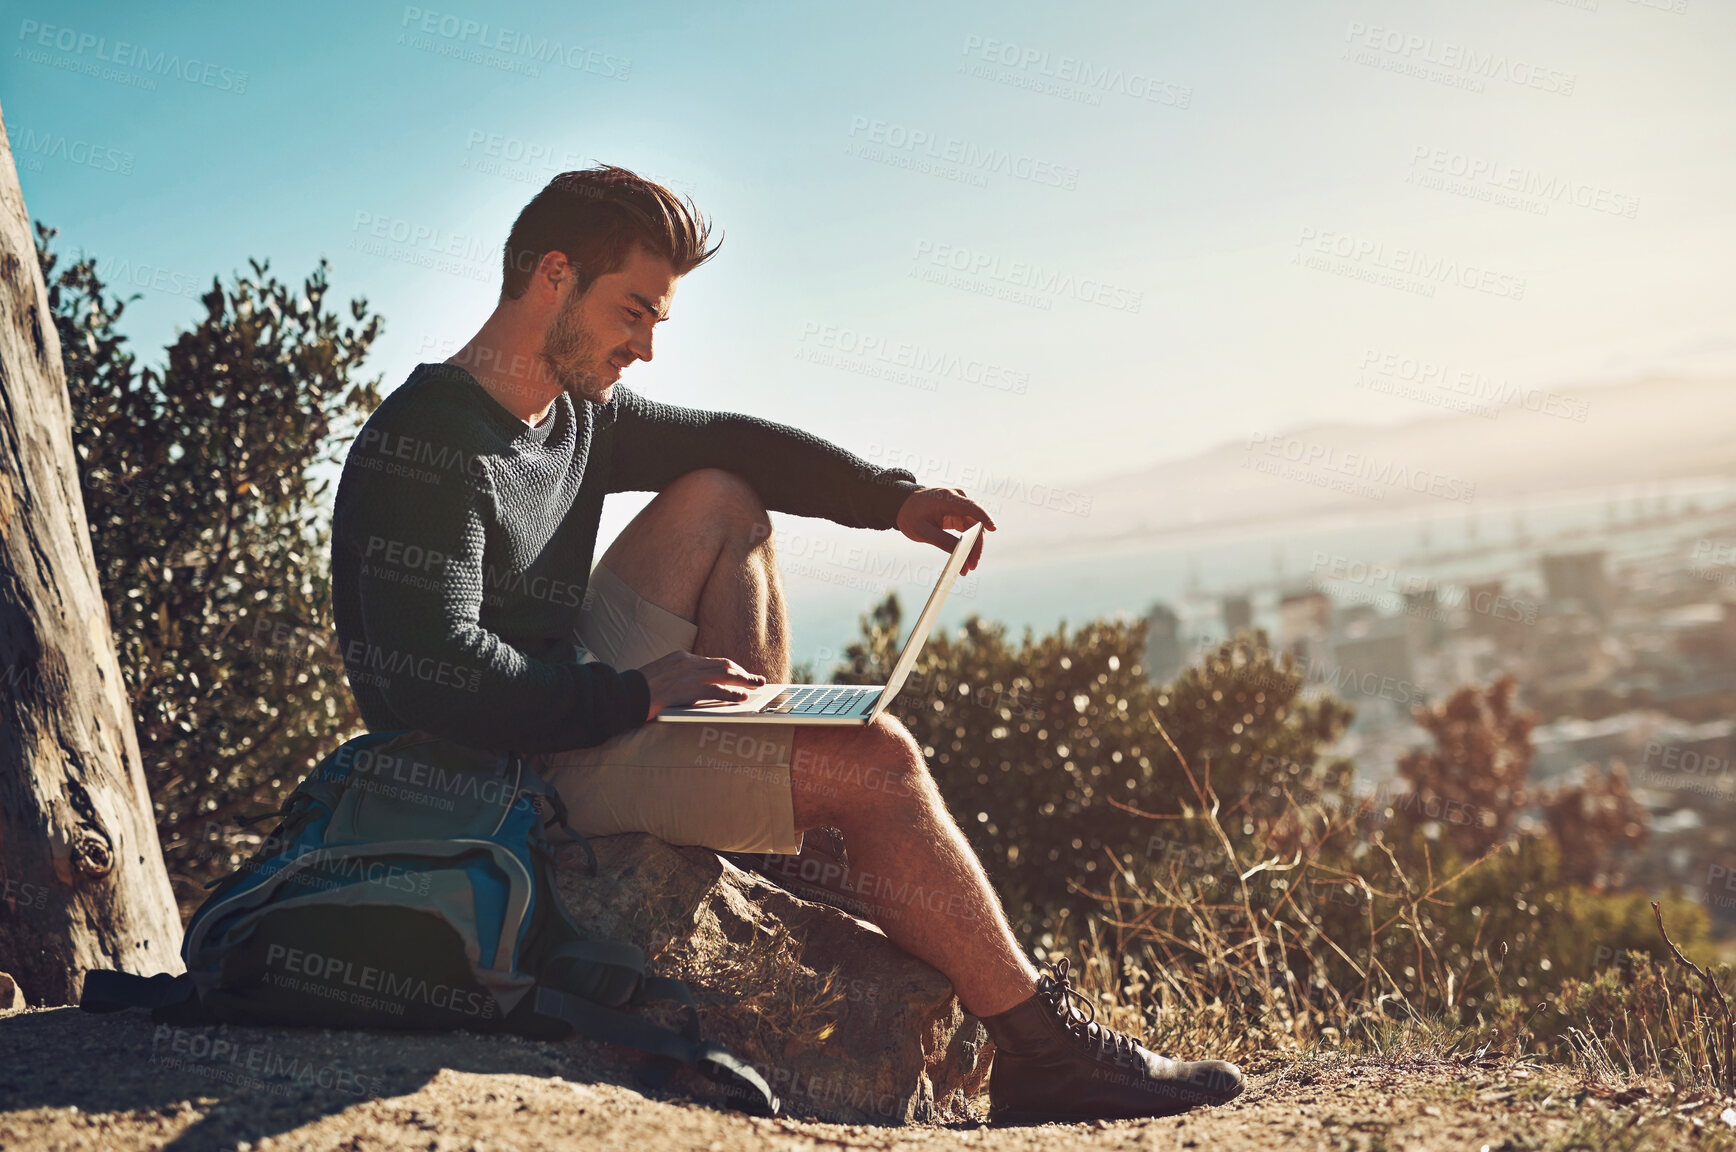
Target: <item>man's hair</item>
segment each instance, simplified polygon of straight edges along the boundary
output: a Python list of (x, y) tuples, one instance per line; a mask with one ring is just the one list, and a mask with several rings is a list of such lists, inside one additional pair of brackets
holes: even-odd
[(687, 274), (714, 254), (718, 245), (708, 246), (711, 228), (689, 196), (684, 203), (666, 188), (621, 167), (604, 165), (557, 175), (522, 209), (504, 246), (502, 300), (521, 298), (543, 256), (552, 250), (564, 253), (576, 268), (575, 293), (583, 294), (598, 277), (621, 269), (635, 243), (670, 262), (678, 277)]

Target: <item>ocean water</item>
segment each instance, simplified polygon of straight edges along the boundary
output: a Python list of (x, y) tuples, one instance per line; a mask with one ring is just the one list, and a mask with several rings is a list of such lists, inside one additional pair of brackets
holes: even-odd
[[(1152, 542), (1035, 562), (995, 564), (992, 535), (979, 570), (957, 585), (940, 614), (941, 627), (956, 626), (972, 615), (1006, 623), (1014, 636), (1027, 626), (1039, 635), (1094, 619), (1144, 616), (1159, 601), (1176, 610), (1190, 639), (1221, 636), (1220, 596), (1239, 593), (1254, 596), (1256, 624), (1269, 626), (1278, 593), (1324, 580), (1333, 574), (1376, 565), (1410, 576), (1452, 583), (1503, 576), (1510, 591), (1541, 592), (1536, 560), (1544, 552), (1607, 549), (1614, 560), (1677, 552), (1685, 558), (1694, 540), (1711, 536), (1730, 543), (1736, 535), (1736, 480), (1723, 477), (1454, 507), (1454, 511), (1413, 510), (1376, 519), (1367, 516), (1272, 526), (1266, 531)], [(823, 677), (846, 644), (860, 634), (859, 618), (891, 590), (898, 594), (907, 630), (927, 596), (938, 567), (914, 564), (896, 580), (877, 584), (851, 576), (851, 587), (830, 587), (810, 580), (789, 584), (793, 661), (808, 661)], [(1386, 596), (1385, 611), (1398, 610), (1397, 590)]]

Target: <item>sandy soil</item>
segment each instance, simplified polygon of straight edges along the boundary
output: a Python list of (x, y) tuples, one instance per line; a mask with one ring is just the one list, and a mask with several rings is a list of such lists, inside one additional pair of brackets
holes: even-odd
[(0, 1018), (0, 1149), (237, 1149), (455, 1152), (548, 1149), (701, 1149), (707, 1152), (844, 1147), (872, 1149), (1223, 1149), (1268, 1152), (1275, 1148), (1408, 1152), (1413, 1149), (1529, 1150), (1736, 1149), (1736, 1113), (1706, 1093), (1681, 1093), (1662, 1083), (1596, 1084), (1560, 1068), (1491, 1061), (1326, 1057), (1278, 1063), (1256, 1072), (1245, 1096), (1223, 1108), (1159, 1120), (1017, 1129), (978, 1126), (875, 1128), (747, 1118), (637, 1085), (632, 1059), (587, 1042), (539, 1043), (508, 1037), (154, 1026), (142, 1011), (103, 1017), (54, 1008)]

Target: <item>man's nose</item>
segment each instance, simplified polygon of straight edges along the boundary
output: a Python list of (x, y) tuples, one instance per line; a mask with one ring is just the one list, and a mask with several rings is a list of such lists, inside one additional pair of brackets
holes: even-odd
[(648, 331), (644, 335), (633, 337), (629, 343), (629, 351), (641, 361), (650, 362), (653, 358), (653, 333)]

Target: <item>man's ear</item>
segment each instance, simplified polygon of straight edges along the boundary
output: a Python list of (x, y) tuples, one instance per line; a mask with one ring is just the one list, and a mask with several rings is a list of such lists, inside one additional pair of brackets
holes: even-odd
[(576, 277), (576, 271), (565, 253), (552, 250), (542, 255), (532, 279), (533, 285), (540, 291), (549, 291), (556, 303), (562, 300)]

